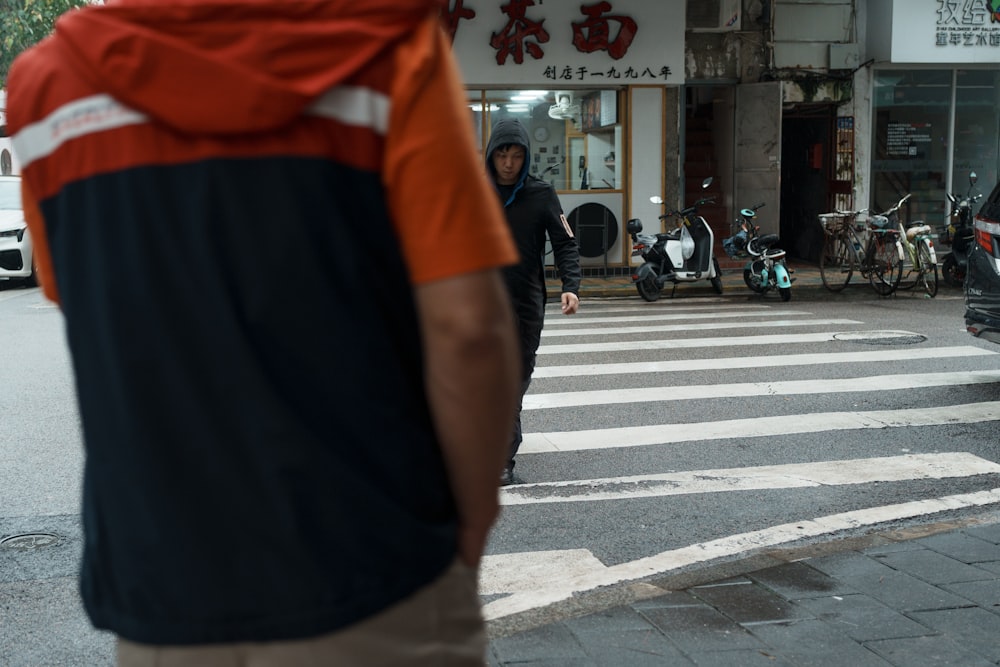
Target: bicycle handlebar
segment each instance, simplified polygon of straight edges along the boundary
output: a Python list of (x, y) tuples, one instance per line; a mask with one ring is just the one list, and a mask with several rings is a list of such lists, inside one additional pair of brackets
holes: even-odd
[(902, 205), (911, 197), (912, 193), (908, 193), (898, 201), (895, 205), (881, 213), (876, 214), (878, 215), (889, 216), (897, 212)]

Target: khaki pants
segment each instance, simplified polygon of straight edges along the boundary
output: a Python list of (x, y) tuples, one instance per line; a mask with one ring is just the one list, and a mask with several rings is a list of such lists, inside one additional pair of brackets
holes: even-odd
[(485, 663), (486, 637), (480, 609), (475, 571), (457, 561), (438, 579), (405, 600), (368, 619), (336, 632), (303, 640), (184, 646), (160, 646), (135, 643), (118, 638), (118, 667), (299, 667), (356, 666), (360, 667), (400, 665), (419, 667), (482, 667)]

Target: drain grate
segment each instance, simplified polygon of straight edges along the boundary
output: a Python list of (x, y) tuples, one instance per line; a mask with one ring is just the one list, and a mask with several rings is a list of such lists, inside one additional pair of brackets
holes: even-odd
[(889, 331), (882, 331), (850, 332), (834, 334), (834, 340), (872, 345), (908, 345), (921, 343), (927, 340), (926, 336), (912, 332), (887, 330)]
[(18, 551), (28, 551), (53, 546), (59, 543), (59, 538), (56, 534), (42, 533), (27, 533), (7, 537), (0, 540), (0, 549)]

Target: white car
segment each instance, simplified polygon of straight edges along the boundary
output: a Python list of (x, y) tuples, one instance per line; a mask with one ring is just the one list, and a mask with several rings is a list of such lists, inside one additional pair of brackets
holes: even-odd
[(24, 216), (21, 200), (21, 179), (16, 176), (0, 176), (0, 280), (11, 279), (21, 280), (31, 286), (37, 284), (33, 253), (33, 244)]

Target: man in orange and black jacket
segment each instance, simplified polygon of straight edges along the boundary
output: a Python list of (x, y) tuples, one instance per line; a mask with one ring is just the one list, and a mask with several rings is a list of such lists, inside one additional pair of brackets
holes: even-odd
[(69, 12), (57, 22), (55, 34), (16, 59), (8, 80), (8, 125), (23, 168), (24, 202), (46, 296), (61, 303), (74, 366), (85, 445), (81, 595), (92, 622), (119, 635), (120, 664), (159, 660), (268, 664), (335, 664), (481, 664), (485, 645), (475, 572), (498, 507), (497, 480), (506, 457), (519, 377), (513, 319), (498, 268), (518, 259), (499, 205), (479, 165), (465, 98), (434, 0), (307, 0), (277, 4), (235, 0), (126, 0)]

